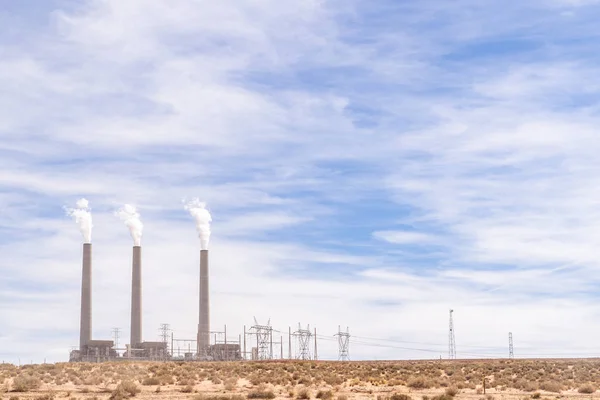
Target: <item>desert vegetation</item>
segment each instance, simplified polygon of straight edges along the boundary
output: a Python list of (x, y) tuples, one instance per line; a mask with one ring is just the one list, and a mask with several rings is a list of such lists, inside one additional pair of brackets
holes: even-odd
[(249, 399), (352, 400), (356, 399), (375, 400), (526, 400), (533, 399), (550, 400), (574, 398), (600, 398), (596, 389), (600, 380), (600, 360), (508, 360), (458, 361), (348, 362), (294, 361), (205, 363), (184, 363), (122, 362), (95, 364), (71, 363), (17, 366), (6, 364), (0, 365), (0, 400), (55, 400), (61, 398), (72, 400), (116, 400), (133, 399), (245, 400)]

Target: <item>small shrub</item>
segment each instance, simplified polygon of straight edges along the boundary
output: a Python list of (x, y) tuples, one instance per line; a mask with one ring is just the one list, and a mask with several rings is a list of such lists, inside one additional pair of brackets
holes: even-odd
[(142, 385), (148, 386), (155, 385), (160, 385), (161, 382), (160, 379), (154, 376), (155, 377), (148, 377), (144, 379), (143, 378)]
[(348, 397), (345, 395), (339, 395), (338, 397), (337, 395), (337, 400), (348, 400)]
[(194, 389), (193, 386), (189, 385), (186, 386), (181, 389), (182, 394), (183, 393), (192, 393)]
[(225, 390), (230, 391), (234, 390), (236, 388), (238, 379), (236, 378), (229, 378), (224, 381), (224, 386)]
[(544, 382), (540, 385), (540, 389), (545, 391), (559, 393), (562, 389), (562, 385), (556, 382), (552, 382), (548, 381), (549, 382)]
[(578, 388), (578, 392), (584, 394), (591, 394), (595, 392), (596, 392), (596, 388), (590, 384), (586, 384)]
[(319, 390), (316, 395), (316, 398), (319, 399), (325, 400), (329, 400), (333, 398), (333, 392), (329, 390)]
[(90, 391), (91, 390), (87, 387), (84, 387), (80, 389), (80, 392), (83, 393), (89, 393)]
[(142, 390), (133, 382), (131, 381), (123, 381), (118, 384), (115, 390), (111, 393), (110, 400), (121, 400), (129, 398), (134, 396)]
[(453, 397), (446, 394), (442, 394), (437, 396), (432, 397), (432, 400), (453, 400)]
[(534, 393), (531, 395), (532, 399), (540, 399), (541, 397), (541, 393), (537, 392), (535, 393)]
[(27, 392), (32, 390), (37, 389), (41, 386), (42, 382), (38, 377), (28, 376), (18, 376), (13, 380), (12, 391), (15, 392)]
[(267, 390), (256, 390), (249, 392), (247, 396), (248, 399), (273, 399), (276, 397), (273, 391)]
[(414, 377), (409, 379), (407, 383), (407, 386), (414, 389), (430, 389), (433, 384), (431, 380), (420, 376), (418, 377)]
[(306, 388), (303, 388), (299, 390), (296, 398), (302, 400), (307, 400), (311, 398), (310, 393)]
[(403, 394), (393, 393), (389, 398), (389, 400), (412, 400), (412, 399), (409, 395)]
[(527, 382), (523, 388), (524, 391), (528, 392), (532, 392), (538, 389), (538, 385), (534, 382)]
[(48, 393), (35, 397), (35, 400), (54, 400), (54, 394), (52, 393)]
[(449, 387), (445, 390), (445, 394), (451, 397), (452, 397), (456, 396), (459, 392), (459, 390), (455, 387)]
[(123, 400), (128, 398), (129, 397), (128, 395), (122, 387), (118, 386), (111, 394), (109, 398), (111, 400)]
[(19, 397), (17, 396), (12, 396), (8, 399), (11, 400), (19, 400)]

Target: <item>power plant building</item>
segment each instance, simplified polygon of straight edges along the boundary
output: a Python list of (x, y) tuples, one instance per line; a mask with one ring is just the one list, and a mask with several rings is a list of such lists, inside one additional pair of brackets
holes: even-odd
[[(111, 340), (92, 340), (92, 244), (88, 242), (83, 244), (81, 298), (80, 335), (79, 348), (70, 352), (70, 362), (97, 362), (113, 360), (141, 359), (146, 360), (163, 360), (174, 359), (168, 348), (167, 341), (153, 342), (144, 342), (142, 334), (142, 250), (138, 240), (132, 250), (130, 338), (124, 349), (115, 349), (115, 342)], [(200, 252), (199, 275), (199, 305), (198, 328), (194, 352), (187, 350), (183, 359), (192, 361), (211, 360), (239, 360), (243, 359), (240, 343), (228, 342), (226, 336), (224, 342), (217, 342), (215, 334), (215, 343), (211, 344), (210, 316), (209, 275), (209, 258), (206, 241), (202, 245)]]

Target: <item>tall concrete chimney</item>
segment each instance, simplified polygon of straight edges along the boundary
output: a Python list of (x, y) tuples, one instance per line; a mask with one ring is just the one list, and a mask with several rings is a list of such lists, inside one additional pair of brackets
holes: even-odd
[(205, 356), (210, 343), (210, 318), (209, 295), (209, 284), (208, 261), (208, 250), (201, 250), (200, 255), (200, 284), (199, 309), (198, 342), (198, 354), (201, 356)]
[(91, 243), (83, 243), (83, 250), (82, 273), (81, 300), (80, 332), (80, 350), (83, 350), (91, 340), (92, 326), (91, 293), (92, 279), (91, 275), (92, 265), (92, 250)]
[(131, 311), (130, 346), (137, 349), (142, 342), (142, 325), (141, 304), (142, 300), (141, 273), (141, 246), (134, 246), (133, 249), (132, 276), (132, 288)]

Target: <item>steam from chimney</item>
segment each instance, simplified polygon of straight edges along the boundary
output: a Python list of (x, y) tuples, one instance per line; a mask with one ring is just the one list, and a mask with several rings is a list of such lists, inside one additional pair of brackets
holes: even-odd
[(64, 207), (67, 215), (73, 218), (78, 225), (84, 239), (84, 243), (91, 243), (92, 223), (91, 209), (89, 207), (89, 203), (87, 199), (83, 198), (76, 202), (76, 208), (70, 208)]
[(129, 229), (132, 237), (134, 241), (134, 246), (140, 246), (143, 228), (143, 225), (140, 219), (140, 215), (137, 211), (135, 206), (129, 204), (125, 204), (122, 208), (115, 212), (115, 215), (119, 217)]
[(196, 227), (198, 232), (201, 243), (201, 250), (207, 250), (211, 232), (210, 225), (212, 218), (209, 212), (206, 208), (206, 203), (200, 201), (199, 199), (195, 198), (185, 204), (184, 208), (194, 217), (196, 223)]

